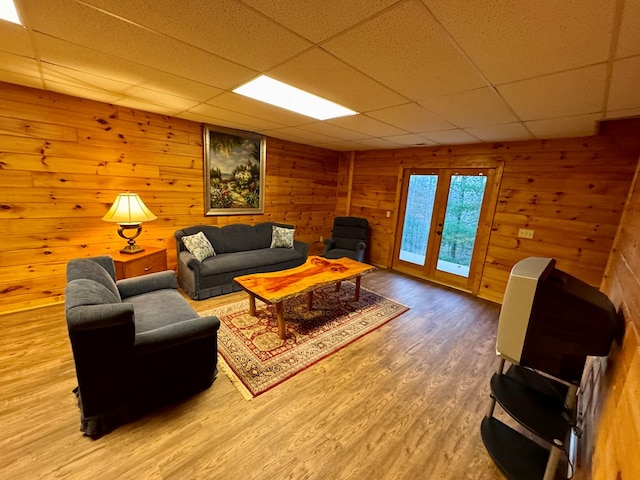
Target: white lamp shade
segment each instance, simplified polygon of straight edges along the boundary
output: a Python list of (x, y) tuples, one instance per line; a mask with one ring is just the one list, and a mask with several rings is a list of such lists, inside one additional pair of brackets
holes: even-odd
[(138, 225), (143, 222), (151, 221), (157, 218), (146, 206), (137, 193), (119, 193), (113, 204), (102, 220), (117, 223), (121, 225)]

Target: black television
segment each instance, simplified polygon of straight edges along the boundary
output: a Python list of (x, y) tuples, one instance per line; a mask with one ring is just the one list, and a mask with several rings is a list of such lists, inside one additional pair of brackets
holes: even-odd
[(496, 349), (498, 355), (515, 364), (542, 372), (571, 384), (579, 385), (587, 356), (607, 356), (613, 341), (619, 331), (616, 309), (607, 296), (596, 288), (570, 275), (555, 268), (556, 261), (550, 258), (528, 257), (518, 262), (511, 270), (500, 313)]

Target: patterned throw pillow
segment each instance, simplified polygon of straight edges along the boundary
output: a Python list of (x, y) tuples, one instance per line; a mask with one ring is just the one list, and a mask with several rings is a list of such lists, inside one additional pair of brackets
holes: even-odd
[(187, 249), (197, 260), (201, 262), (205, 259), (216, 255), (216, 254), (211, 244), (202, 231), (198, 233), (190, 236), (183, 236), (182, 241)]
[(272, 226), (272, 240), (270, 248), (294, 248), (294, 229), (281, 227), (277, 226)]

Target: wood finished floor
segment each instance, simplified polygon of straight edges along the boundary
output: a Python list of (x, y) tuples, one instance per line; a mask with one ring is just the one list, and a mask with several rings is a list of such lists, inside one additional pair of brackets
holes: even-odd
[[(364, 276), (361, 285), (411, 307), (408, 312), (252, 401), (245, 401), (222, 372), (211, 388), (179, 404), (166, 407), (94, 441), (79, 433), (79, 416), (72, 390), (77, 385), (62, 305), (23, 312), (0, 315), (0, 478), (5, 479), (275, 479), (394, 479), (503, 479), (482, 444), (478, 427), (489, 403), (489, 379), (496, 365), (495, 342), (499, 305), (389, 271), (379, 270)], [(245, 297), (243, 292), (193, 303), (198, 312)]]

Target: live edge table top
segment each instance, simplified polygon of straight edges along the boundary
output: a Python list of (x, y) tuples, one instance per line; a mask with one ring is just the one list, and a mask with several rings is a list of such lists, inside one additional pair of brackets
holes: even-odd
[(311, 291), (325, 285), (335, 283), (359, 276), (375, 269), (375, 267), (347, 258), (333, 260), (310, 255), (304, 265), (281, 271), (240, 276), (234, 279), (243, 289), (258, 298), (269, 303), (277, 303), (287, 298)]
[(283, 304), (285, 299), (304, 293), (308, 294), (308, 309), (312, 309), (313, 297), (313, 290), (328, 284), (336, 283), (338, 289), (341, 281), (356, 277), (355, 301), (359, 299), (361, 275), (375, 269), (375, 267), (347, 258), (332, 260), (311, 255), (303, 265), (290, 269), (274, 272), (246, 275), (237, 277), (233, 279), (249, 294), (249, 314), (255, 316), (256, 310), (255, 299), (258, 298), (266, 303), (275, 304), (277, 317), (279, 338), (285, 339), (286, 333)]

